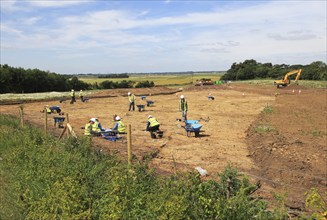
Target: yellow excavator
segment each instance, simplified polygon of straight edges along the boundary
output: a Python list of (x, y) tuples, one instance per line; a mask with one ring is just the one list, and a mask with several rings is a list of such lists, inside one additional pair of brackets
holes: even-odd
[(289, 76), (296, 74), (297, 74), (295, 79), (295, 83), (298, 84), (298, 81), (300, 77), (302, 70), (303, 69), (298, 69), (300, 70), (294, 70), (287, 73), (285, 75), (283, 79), (274, 81), (274, 85), (277, 86), (278, 89), (280, 86), (284, 87), (288, 85), (289, 83), (290, 85), (290, 81)]

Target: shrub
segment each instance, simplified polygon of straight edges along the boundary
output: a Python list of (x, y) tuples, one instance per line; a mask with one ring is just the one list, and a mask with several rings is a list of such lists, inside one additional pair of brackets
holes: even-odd
[(178, 174), (167, 177), (155, 175), (152, 170), (148, 169), (146, 164), (141, 164), (136, 161), (130, 166), (111, 155), (105, 155), (101, 151), (92, 149), (89, 138), (69, 139), (59, 142), (51, 136), (46, 136), (40, 131), (28, 125), (20, 129), (18, 120), (11, 117), (0, 115), (0, 153), (1, 157), (0, 168), (1, 173), (0, 184), (4, 187), (0, 187), (0, 214), (2, 219), (255, 219), (276, 219), (274, 212), (267, 212), (267, 203), (251, 195), (257, 187), (251, 184), (245, 176), (239, 174), (237, 170), (228, 165), (224, 171), (219, 175), (220, 181), (202, 181), (198, 173), (193, 172)]
[(151, 81), (145, 80), (147, 81), (138, 82), (135, 87), (136, 88), (145, 88), (154, 87), (155, 85), (153, 81)]

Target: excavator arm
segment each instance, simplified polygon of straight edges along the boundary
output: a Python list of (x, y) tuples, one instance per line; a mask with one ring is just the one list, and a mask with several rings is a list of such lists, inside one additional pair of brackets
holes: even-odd
[(284, 78), (282, 80), (278, 80), (274, 81), (274, 85), (278, 86), (276, 87), (279, 88), (281, 86), (287, 86), (287, 84), (290, 84), (289, 76), (296, 74), (297, 74), (295, 80), (296, 84), (299, 79), (302, 71), (302, 69), (298, 69), (300, 70), (294, 70), (289, 72), (285, 74)]

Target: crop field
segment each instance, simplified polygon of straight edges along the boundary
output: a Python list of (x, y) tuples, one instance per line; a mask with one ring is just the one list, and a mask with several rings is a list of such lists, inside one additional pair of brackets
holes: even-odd
[[(291, 85), (285, 88), (279, 89), (273, 86), (271, 81), (246, 81), (246, 83), (233, 83), (210, 86), (181, 86), (180, 83), (187, 82), (188, 78), (176, 80), (175, 76), (153, 78), (144, 76), (137, 79), (152, 80), (160, 84), (179, 84), (183, 91), (179, 91), (175, 88), (164, 87), (104, 90), (87, 95), (91, 99), (87, 102), (83, 103), (78, 100), (75, 104), (63, 103), (57, 101), (43, 101), (24, 104), (24, 121), (43, 127), (44, 115), (40, 112), (44, 105), (59, 105), (64, 112), (69, 114), (69, 121), (77, 135), (83, 136), (83, 127), (91, 117), (98, 117), (104, 128), (111, 128), (114, 124), (112, 118), (114, 114), (120, 115), (125, 125), (130, 124), (132, 128), (132, 152), (135, 160), (142, 161), (151, 158), (150, 165), (156, 172), (169, 175), (173, 173), (193, 170), (196, 166), (207, 170), (209, 175), (205, 179), (215, 179), (227, 164), (230, 164), (249, 177), (251, 181), (256, 182), (260, 181), (262, 186), (256, 193), (264, 199), (272, 199), (273, 192), (287, 195), (287, 205), (294, 207), (304, 207), (305, 193), (315, 187), (323, 196), (327, 186), (327, 149), (326, 145), (327, 137), (327, 106), (326, 99), (327, 91), (325, 82), (316, 83), (314, 87), (299, 85)], [(188, 119), (197, 120), (202, 126), (200, 136), (196, 138), (193, 133), (188, 137), (181, 121), (181, 115), (178, 108), (180, 94), (185, 95), (189, 106)], [(92, 137), (92, 144), (106, 152), (113, 153), (126, 160), (126, 135), (122, 139), (115, 142), (108, 141), (100, 137)], [(145, 130), (147, 118), (150, 114), (157, 118), (164, 133), (163, 139), (151, 139), (150, 135)], [(136, 104), (146, 104), (146, 100), (153, 100), (154, 106), (145, 107), (145, 111), (128, 111), (128, 103), (127, 94), (131, 90), (136, 96)], [(1, 105), (0, 114), (19, 115), (19, 105)], [(49, 131), (58, 136), (63, 130), (54, 126), (52, 114), (48, 118)], [(199, 78), (210, 78), (216, 80), (213, 76), (206, 75)], [(140, 98), (141, 94), (146, 96), (145, 101)], [(208, 100), (209, 95), (213, 96), (215, 100)]]
[(197, 73), (195, 74), (185, 74), (167, 75), (151, 74), (137, 75), (133, 75), (128, 78), (92, 78), (86, 77), (78, 78), (81, 80), (88, 83), (92, 84), (96, 82), (99, 83), (104, 81), (107, 80), (115, 82), (119, 82), (123, 80), (129, 80), (137, 82), (146, 81), (146, 80), (155, 82), (155, 85), (162, 86), (174, 86), (190, 84), (195, 83), (197, 79), (198, 80), (204, 78), (209, 78), (213, 81), (219, 80), (221, 75), (219, 74), (205, 74)]

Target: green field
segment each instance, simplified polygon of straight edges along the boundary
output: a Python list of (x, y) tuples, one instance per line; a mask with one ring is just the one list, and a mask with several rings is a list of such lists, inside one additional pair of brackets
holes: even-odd
[[(162, 86), (175, 87), (194, 84), (198, 80), (202, 78), (209, 78), (214, 81), (219, 80), (221, 76), (220, 74), (186, 74), (164, 75), (152, 74), (146, 75), (134, 75), (128, 78), (123, 79), (107, 78), (84, 77), (79, 79), (91, 84), (94, 84), (95, 82), (99, 83), (106, 80), (117, 82), (124, 80), (129, 80), (137, 82), (149, 80), (154, 82), (156, 86)], [(15, 100), (26, 100), (47, 99), (63, 97), (69, 97), (69, 91), (65, 92), (50, 92), (34, 93), (16, 94), (12, 93), (0, 94), (0, 101)], [(310, 88), (327, 88), (327, 81), (298, 80), (300, 85)], [(230, 83), (243, 83), (255, 85), (260, 85), (273, 86), (274, 79), (258, 79), (254, 80), (234, 81)], [(90, 90), (88, 91), (84, 91), (85, 95), (89, 95), (99, 90)]]
[[(299, 85), (310, 88), (327, 88), (327, 81), (321, 81), (323, 80), (318, 81), (308, 80), (300, 80), (298, 81)], [(251, 80), (237, 81), (233, 81), (236, 83), (243, 83), (257, 85), (265, 85), (269, 86), (270, 85), (274, 86), (273, 81), (274, 83), (274, 79), (259, 79), (255, 80)], [(292, 82), (291, 83), (292, 85)]]
[(151, 74), (133, 75), (128, 78), (98, 78), (84, 77), (80, 77), (79, 80), (81, 80), (87, 83), (93, 84), (94, 83), (100, 83), (106, 80), (112, 81), (115, 82), (119, 82), (123, 80), (129, 80), (137, 82), (149, 80), (147, 81), (152, 81), (156, 84), (154, 85), (164, 86), (185, 85), (195, 83), (197, 79), (198, 80), (204, 78), (209, 78), (214, 81), (219, 80), (221, 76), (221, 74), (202, 74), (199, 73), (195, 74), (177, 74), (167, 75)]

